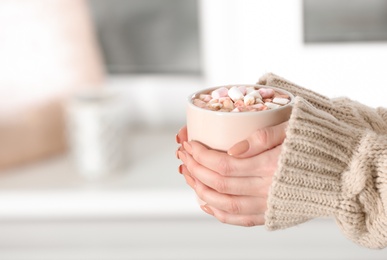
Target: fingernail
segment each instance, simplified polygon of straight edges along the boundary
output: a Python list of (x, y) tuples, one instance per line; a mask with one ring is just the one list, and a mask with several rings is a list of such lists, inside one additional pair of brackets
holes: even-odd
[(180, 157), (178, 158), (184, 162), (186, 161), (186, 157), (185, 152), (180, 151), (176, 152), (179, 154), (176, 156)]
[(206, 212), (206, 213), (210, 215), (214, 215), (214, 212), (206, 205), (202, 205), (200, 206), (202, 210)]
[(178, 160), (179, 159), (180, 159), (179, 155), (179, 151), (182, 151), (182, 146), (179, 146), (175, 153)]
[(177, 133), (175, 137), (176, 143), (179, 143), (180, 145), (180, 141), (181, 141), (179, 136)]
[(188, 142), (184, 142), (184, 144), (183, 145), (185, 150), (190, 154), (192, 154), (192, 147)]
[(182, 169), (183, 165), (179, 165), (178, 170), (179, 173), (182, 174)]
[(196, 183), (194, 179), (186, 174), (184, 174), (184, 176), (188, 185), (192, 188), (195, 189), (196, 185)]
[(247, 139), (236, 144), (232, 147), (229, 149), (227, 153), (232, 156), (235, 156), (240, 155), (248, 151), (250, 146), (249, 145), (249, 141), (248, 143)]

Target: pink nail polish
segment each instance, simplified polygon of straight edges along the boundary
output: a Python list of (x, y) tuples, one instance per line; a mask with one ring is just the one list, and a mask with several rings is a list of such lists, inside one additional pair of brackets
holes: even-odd
[(175, 139), (176, 143), (179, 143), (180, 145), (180, 141), (181, 141), (179, 136), (180, 135), (176, 134)]
[(200, 206), (202, 210), (206, 212), (206, 213), (210, 215), (214, 215), (214, 213), (207, 205), (206, 203), (206, 205), (202, 205)]
[(232, 156), (237, 156), (242, 154), (248, 151), (250, 147), (249, 145), (249, 141), (248, 143), (247, 139), (236, 144), (232, 147), (229, 149), (227, 153)]

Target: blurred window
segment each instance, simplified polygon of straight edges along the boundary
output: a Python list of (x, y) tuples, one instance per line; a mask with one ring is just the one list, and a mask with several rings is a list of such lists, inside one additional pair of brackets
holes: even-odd
[(103, 53), (108, 72), (113, 73), (161, 73), (184, 74), (200, 74), (201, 70), (200, 65), (199, 37), (198, 6), (197, 0), (89, 0), (92, 15), (96, 27), (98, 39)]
[(354, 42), (377, 41), (387, 41), (387, 0), (303, 0), (304, 30), (304, 42), (308, 43), (327, 42)]

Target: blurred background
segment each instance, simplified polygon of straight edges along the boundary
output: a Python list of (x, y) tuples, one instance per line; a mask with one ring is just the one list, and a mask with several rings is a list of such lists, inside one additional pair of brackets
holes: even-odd
[(373, 107), (386, 105), (383, 89), (387, 84), (384, 70), (387, 66), (387, 0), (294, 0), (290, 1), (276, 0), (109, 0), (0, 0), (0, 259), (291, 259), (387, 259), (387, 251), (373, 251), (362, 248), (345, 239), (332, 220), (320, 219), (283, 231), (268, 232), (262, 227), (246, 228), (224, 225), (201, 211), (192, 192), (177, 171), (175, 134), (185, 121), (185, 101), (189, 94), (206, 87), (234, 83), (255, 83), (262, 74), (272, 72), (329, 97), (346, 96)]

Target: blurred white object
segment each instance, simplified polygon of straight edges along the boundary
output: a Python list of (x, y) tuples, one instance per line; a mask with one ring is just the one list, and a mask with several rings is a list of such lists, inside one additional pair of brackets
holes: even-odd
[(64, 121), (62, 103), (70, 93), (85, 86), (98, 86), (103, 84), (105, 75), (103, 62), (95, 35), (86, 0), (71, 1), (63, 0), (0, 0), (0, 132), (0, 169), (6, 169), (41, 160), (65, 151)]
[(118, 172), (124, 169), (126, 164), (127, 119), (124, 99), (122, 93), (112, 89), (103, 88), (86, 90), (75, 95), (69, 102), (67, 106), (67, 120), (68, 138), (71, 152), (78, 172), (90, 180), (97, 179), (106, 175)]
[(90, 16), (86, 0), (73, 1), (61, 0), (52, 1), (48, 0), (1, 0), (0, 5), (0, 93), (5, 93), (0, 98), (0, 112), (13, 111), (22, 105), (35, 104), (42, 100), (50, 99), (53, 94), (63, 94), (80, 87), (100, 84), (104, 77), (104, 67), (98, 44), (94, 32), (94, 28)]

